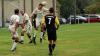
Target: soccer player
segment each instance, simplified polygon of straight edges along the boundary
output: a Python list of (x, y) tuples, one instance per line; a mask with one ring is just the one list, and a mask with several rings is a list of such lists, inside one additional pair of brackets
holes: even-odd
[(45, 26), (46, 28), (48, 37), (49, 45), (48, 43), (49, 51), (49, 55), (52, 56), (52, 53), (55, 48), (56, 44), (57, 36), (56, 35), (56, 31), (59, 27), (59, 21), (57, 16), (53, 15), (54, 11), (54, 8), (50, 8), (49, 10), (49, 14), (47, 14), (47, 15), (43, 17), (42, 22), (42, 30), (44, 31)]
[[(21, 35), (22, 38), (24, 37), (24, 33), (26, 32), (28, 37), (30, 41), (29, 43), (31, 43), (32, 42), (31, 37), (32, 25), (29, 17), (27, 13), (24, 12), (24, 10), (21, 10), (20, 12), (22, 15), (23, 21), (24, 29), (22, 29), (22, 34), (21, 32), (22, 37)], [(21, 43), (23, 40), (23, 39), (21, 39)]]
[[(43, 17), (44, 13), (48, 11), (48, 9), (44, 7), (46, 3), (47, 2), (43, 2), (39, 4), (37, 8), (33, 11), (30, 17), (32, 18), (32, 16), (36, 15), (35, 21), (34, 25), (35, 23), (35, 28), (33, 38), (34, 42), (33, 40), (34, 44), (36, 44), (36, 39), (35, 41), (36, 37), (36, 33), (38, 29), (41, 24), (41, 18)], [(41, 30), (40, 36), (41, 34), (40, 39), (41, 44), (42, 43), (43, 33)]]
[(9, 29), (12, 35), (13, 44), (11, 50), (12, 52), (16, 50), (17, 43), (19, 42), (18, 36), (17, 29), (19, 25), (19, 18), (20, 20), (19, 13), (19, 9), (15, 9), (14, 12), (15, 14), (11, 16), (10, 21)]
[(19, 43), (23, 44), (24, 43), (24, 39), (25, 27), (25, 20), (24, 16), (20, 16), (19, 27), (20, 25), (22, 29), (21, 34), (21, 36), (19, 42)]

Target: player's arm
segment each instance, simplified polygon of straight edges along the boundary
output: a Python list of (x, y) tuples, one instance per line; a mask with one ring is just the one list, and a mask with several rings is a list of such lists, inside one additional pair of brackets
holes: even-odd
[(30, 16), (31, 19), (33, 15), (34, 15), (36, 11), (35, 9)]
[(36, 15), (36, 10), (38, 9), (35, 9), (30, 16), (30, 19), (32, 23), (32, 17)]
[(56, 17), (55, 21), (56, 29), (58, 29), (60, 24), (57, 16)]

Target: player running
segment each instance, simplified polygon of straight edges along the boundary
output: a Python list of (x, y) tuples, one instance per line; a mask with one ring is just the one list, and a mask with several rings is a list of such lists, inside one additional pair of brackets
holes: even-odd
[(22, 25), (23, 23), (24, 28), (22, 29), (21, 36), (20, 43), (23, 43), (24, 39), (23, 40), (24, 34), (26, 32), (28, 37), (30, 41), (29, 43), (33, 42), (31, 41), (31, 37), (32, 25), (29, 17), (27, 13), (24, 12), (24, 10), (21, 10), (20, 12), (22, 16), (23, 21)]
[(48, 37), (49, 45), (48, 44), (49, 51), (49, 55), (52, 56), (52, 53), (55, 48), (56, 44), (57, 36), (56, 35), (56, 31), (59, 27), (59, 24), (58, 17), (53, 15), (54, 11), (54, 8), (50, 8), (49, 10), (49, 14), (47, 14), (47, 15), (43, 17), (42, 22), (42, 29), (43, 31), (46, 26), (46, 28)]
[(9, 29), (12, 35), (13, 44), (11, 50), (13, 53), (16, 49), (17, 44), (19, 41), (18, 36), (17, 29), (19, 25), (19, 18), (20, 20), (19, 13), (19, 9), (15, 9), (14, 11), (14, 15), (11, 16), (10, 21)]
[[(35, 22), (34, 20), (35, 23), (34, 24), (35, 28), (34, 26), (35, 30), (34, 31), (33, 40), (34, 44), (36, 44), (36, 39), (35, 41), (36, 37), (36, 33), (38, 29), (41, 24), (41, 18), (43, 17), (44, 13), (48, 11), (48, 9), (44, 7), (46, 3), (47, 2), (43, 2), (39, 4), (37, 8), (33, 11), (30, 17), (32, 18), (32, 16), (36, 16), (35, 20), (34, 18)], [(42, 39), (44, 34), (45, 33), (41, 31), (41, 32), (40, 36), (41, 34), (40, 39), (41, 44), (42, 43)]]

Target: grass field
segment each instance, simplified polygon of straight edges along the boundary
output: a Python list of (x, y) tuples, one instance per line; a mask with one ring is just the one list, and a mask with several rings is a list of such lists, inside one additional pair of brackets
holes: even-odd
[[(98, 23), (94, 24), (87, 24), (71, 25), (61, 25), (60, 29), (58, 31), (58, 37), (57, 46), (54, 52), (54, 56), (100, 56), (100, 24)], [(23, 45), (19, 44), (18, 43), (18, 47), (17, 50), (15, 54), (13, 54), (10, 52), (11, 44), (12, 44), (11, 41), (11, 36), (9, 32), (6, 28), (0, 28), (0, 56), (48, 56), (48, 47), (47, 42), (48, 44), (47, 40), (43, 40), (45, 41), (41, 44), (39, 42), (39, 36), (37, 39), (37, 44), (36, 46), (32, 44), (28, 44), (28, 39), (29, 38), (25, 37), (25, 43)]]

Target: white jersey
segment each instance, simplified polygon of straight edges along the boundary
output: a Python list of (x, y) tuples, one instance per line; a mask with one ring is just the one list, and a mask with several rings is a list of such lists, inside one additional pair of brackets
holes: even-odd
[(20, 18), (18, 15), (12, 15), (10, 19), (10, 25), (15, 26), (16, 22), (19, 22)]
[(49, 10), (48, 9), (43, 7), (40, 11), (38, 8), (35, 9), (32, 14), (37, 14), (37, 19), (41, 20), (41, 19), (44, 15), (45, 12)]
[(15, 30), (16, 25), (15, 25), (17, 21), (19, 24), (20, 17), (17, 15), (12, 15), (10, 19), (9, 31), (10, 30), (12, 32), (16, 31)]

